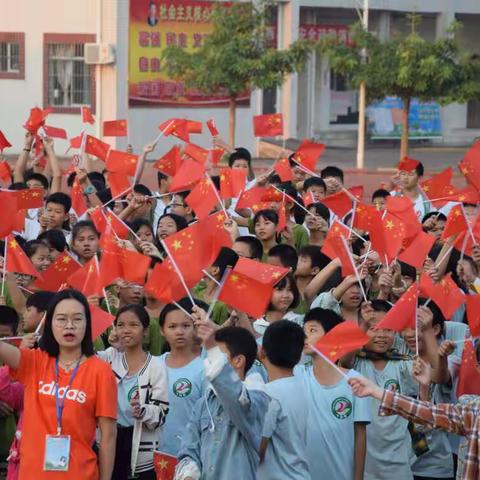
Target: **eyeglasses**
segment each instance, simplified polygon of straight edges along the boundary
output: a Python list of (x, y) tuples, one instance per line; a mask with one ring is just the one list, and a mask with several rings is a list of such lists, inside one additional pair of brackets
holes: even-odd
[(59, 317), (61, 318), (54, 318), (53, 321), (56, 324), (61, 327), (65, 327), (69, 323), (75, 328), (77, 328), (81, 326), (85, 320), (85, 318), (81, 317), (82, 318), (78, 317), (72, 319), (63, 317)]

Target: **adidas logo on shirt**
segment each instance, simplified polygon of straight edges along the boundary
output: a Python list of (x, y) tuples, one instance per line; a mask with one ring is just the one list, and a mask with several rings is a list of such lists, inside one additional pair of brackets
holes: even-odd
[[(69, 389), (66, 396), (66, 399), (78, 402), (78, 403), (83, 404), (87, 401), (87, 397), (86, 393), (80, 390), (74, 389)], [(44, 395), (55, 396), (55, 382), (45, 383), (40, 380), (39, 385), (38, 393)], [(60, 387), (58, 392), (60, 399), (65, 395), (66, 387)]]

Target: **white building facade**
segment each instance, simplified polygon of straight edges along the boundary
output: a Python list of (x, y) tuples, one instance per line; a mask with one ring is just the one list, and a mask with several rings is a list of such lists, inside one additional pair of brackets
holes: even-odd
[[(91, 105), (97, 120), (96, 125), (85, 129), (101, 138), (101, 121), (127, 118), (129, 123), (129, 139), (136, 150), (156, 137), (159, 124), (172, 117), (184, 117), (203, 121), (214, 118), (222, 136), (227, 137), (228, 111), (225, 107), (132, 106), (128, 101), (129, 57), (129, 0), (16, 0), (3, 3), (0, 19), (0, 128), (14, 146), (6, 152), (12, 155), (22, 149), (23, 125), (32, 106), (54, 107), (47, 124), (65, 128), (71, 138), (86, 128), (80, 121), (80, 105)], [(333, 144), (356, 145), (355, 134), (358, 122), (357, 92), (349, 89), (348, 83), (331, 73), (327, 60), (314, 53), (302, 73), (289, 77), (282, 88), (274, 92), (252, 92), (249, 104), (238, 108), (236, 144), (255, 149), (251, 118), (253, 114), (283, 112), (287, 138), (313, 137)], [(480, 54), (479, 30), (480, 24), (480, 2), (476, 0), (370, 0), (369, 30), (386, 39), (407, 30), (406, 14), (415, 11), (423, 16), (419, 29), (422, 36), (431, 40), (444, 35), (447, 27), (455, 19), (462, 22), (461, 43), (473, 53)], [(327, 31), (345, 39), (349, 26), (358, 20), (356, 0), (294, 0), (277, 3), (277, 41), (280, 48), (303, 36), (317, 38)], [(480, 99), (462, 105), (456, 104), (441, 108), (442, 136), (438, 141), (448, 144), (467, 144), (480, 134)], [(115, 52), (115, 62), (103, 65), (86, 65), (83, 60), (85, 42), (111, 44)], [(118, 148), (125, 148), (127, 139), (107, 139)], [(177, 0), (156, 0), (157, 4), (183, 4)], [(207, 146), (209, 139), (204, 135), (197, 143)]]

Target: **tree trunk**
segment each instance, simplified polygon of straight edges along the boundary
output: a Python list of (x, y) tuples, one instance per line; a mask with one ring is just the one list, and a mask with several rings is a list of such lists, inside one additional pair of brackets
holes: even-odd
[(402, 132), (400, 148), (400, 161), (406, 156), (408, 155), (408, 151), (409, 127), (409, 117), (411, 97), (407, 97), (403, 99), (403, 111), (402, 128)]
[(233, 147), (235, 147), (235, 139), (236, 117), (236, 98), (234, 97), (230, 97), (229, 102), (229, 144)]

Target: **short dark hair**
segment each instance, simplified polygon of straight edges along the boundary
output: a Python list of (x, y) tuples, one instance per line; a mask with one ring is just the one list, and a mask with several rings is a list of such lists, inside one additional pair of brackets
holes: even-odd
[(385, 300), (375, 299), (370, 302), (372, 309), (376, 312), (387, 312), (392, 308), (389, 302)]
[(150, 189), (146, 186), (142, 184), (135, 184), (133, 188), (133, 192), (146, 196), (152, 196), (152, 193)]
[(306, 207), (309, 211), (313, 209), (314, 210), (316, 215), (320, 216), (322, 218), (329, 224), (330, 222), (330, 213), (329, 209), (325, 205), (320, 202), (316, 202), (311, 204)]
[(30, 180), (35, 180), (41, 183), (44, 189), (47, 190), (49, 189), (49, 182), (46, 176), (40, 173), (31, 172), (33, 173), (28, 173), (25, 177), (24, 181), (25, 183)]
[(430, 300), (427, 306), (426, 304), (427, 300), (426, 298), (418, 298), (418, 306), (425, 306), (432, 312), (433, 316), (432, 322), (432, 326), (439, 325), (440, 327), (440, 334), (444, 333), (444, 325), (447, 320), (439, 307), (434, 301)]
[(302, 256), (310, 258), (312, 268), (318, 267), (319, 269), (323, 269), (331, 260), (330, 258), (321, 252), (321, 248), (319, 246), (311, 245), (306, 245), (299, 250), (298, 255), (300, 257)]
[[(279, 290), (285, 288), (289, 284), (293, 294), (293, 299), (289, 309), (295, 309), (299, 305), (301, 297), (300, 298), (300, 293), (297, 286), (296, 281), (292, 273), (290, 272), (274, 285), (274, 289)], [(270, 302), (268, 309), (271, 309), (272, 306)]]
[(164, 213), (159, 219), (157, 225), (157, 231), (158, 229), (158, 225), (163, 218), (168, 217), (172, 219), (175, 223), (177, 228), (177, 232), (184, 229), (188, 227), (188, 223), (186, 219), (183, 217), (179, 215), (172, 213)]
[(303, 329), (297, 324), (288, 320), (279, 320), (269, 325), (264, 334), (262, 342), (263, 349), (268, 360), (275, 366), (283, 368), (292, 368), (300, 361), (305, 341), (305, 335)]
[(436, 217), (436, 220), (445, 221), (447, 220), (447, 217), (443, 213), (435, 211), (433, 211), (424, 215), (421, 221), (422, 224), (426, 222), (429, 218), (434, 217)]
[(121, 314), (127, 312), (132, 312), (138, 319), (141, 323), (144, 330), (149, 328), (150, 320), (149, 314), (143, 306), (136, 304), (128, 304), (120, 308), (117, 313), (114, 321), (114, 325), (116, 325)]
[(39, 240), (43, 242), (48, 246), (54, 249), (59, 252), (64, 252), (68, 247), (66, 239), (63, 231), (56, 229), (52, 229), (41, 233), (37, 238)]
[(415, 167), (415, 171), (419, 177), (424, 175), (424, 167), (422, 163), (420, 162), (418, 162), (417, 166)]
[(400, 261), (398, 261), (399, 265), (400, 265), (401, 275), (404, 276), (411, 278), (414, 282), (416, 279), (416, 268), (404, 262)]
[(46, 311), (55, 294), (54, 292), (46, 291), (37, 291), (30, 295), (26, 300), (26, 307), (33, 307), (37, 309), (37, 311), (42, 312)]
[(30, 258), (34, 255), (36, 254), (37, 250), (41, 247), (48, 249), (47, 245), (43, 242), (39, 240), (29, 240), (31, 241), (27, 241), (23, 247), (23, 249), (28, 257)]
[(76, 237), (79, 235), (81, 230), (84, 229), (88, 229), (92, 230), (95, 235), (99, 238), (100, 236), (99, 232), (97, 230), (95, 225), (92, 221), (88, 220), (84, 220), (77, 222), (74, 226), (72, 230), (72, 242), (75, 241)]
[(335, 177), (340, 178), (342, 183), (343, 183), (344, 179), (344, 174), (343, 170), (335, 166), (328, 166), (321, 170), (320, 175), (322, 179), (324, 179), (330, 177)]
[(345, 321), (340, 315), (332, 310), (317, 307), (312, 309), (305, 315), (304, 320), (304, 326), (307, 322), (314, 321), (320, 324), (326, 334), (335, 327)]
[(71, 198), (66, 194), (62, 192), (56, 192), (49, 195), (48, 196), (45, 202), (45, 205), (48, 205), (50, 203), (59, 204), (57, 205), (62, 205), (66, 214), (68, 214), (71, 208)]
[(384, 199), (391, 195), (389, 191), (385, 190), (387, 189), (380, 188), (380, 189), (375, 190), (372, 195), (372, 201), (376, 198), (384, 198)]
[[(160, 314), (159, 319), (159, 325), (163, 328), (166, 321), (166, 317), (170, 312), (183, 309), (189, 314), (191, 314), (193, 306), (189, 298), (185, 297), (174, 303), (170, 303), (164, 306)], [(195, 304), (204, 310), (208, 312), (208, 304), (196, 298), (195, 299)]]
[(247, 330), (241, 327), (236, 327), (232, 326), (230, 327), (225, 327), (220, 329), (215, 332), (215, 338), (216, 342), (223, 343), (225, 344), (231, 356), (234, 357), (242, 354), (245, 358), (245, 368), (244, 373), (248, 372), (252, 366), (257, 356), (257, 344), (253, 335)]
[(255, 226), (259, 219), (262, 218), (262, 219), (270, 221), (276, 225), (278, 225), (279, 221), (278, 213), (271, 209), (263, 209), (261, 210), (260, 210), (254, 215), (253, 220), (253, 225)]
[(223, 275), (227, 267), (234, 268), (239, 258), (238, 254), (230, 248), (226, 247), (222, 247), (215, 260), (211, 265), (219, 269), (220, 278)]
[(296, 249), (290, 245), (284, 244), (279, 244), (272, 247), (268, 252), (268, 257), (278, 257), (283, 267), (292, 269), (292, 271), (295, 271), (297, 266), (298, 260), (298, 255)]
[(133, 232), (137, 233), (139, 229), (143, 226), (145, 226), (149, 228), (152, 234), (153, 237), (154, 235), (153, 229), (151, 223), (147, 219), (143, 218), (138, 218), (129, 223), (130, 228), (134, 231)]
[(50, 357), (57, 357), (59, 353), (59, 346), (53, 335), (52, 326), (53, 315), (58, 304), (64, 300), (71, 299), (78, 301), (84, 307), (86, 322), (86, 326), (85, 335), (81, 343), (81, 350), (83, 354), (88, 357), (93, 355), (94, 351), (92, 339), (92, 325), (90, 307), (84, 295), (79, 291), (72, 289), (67, 289), (55, 293), (48, 307), (45, 319), (44, 330), (39, 342), (39, 348), (47, 353)]
[(234, 243), (238, 242), (246, 244), (250, 249), (251, 254), (250, 258), (260, 260), (263, 255), (263, 248), (262, 244), (259, 239), (253, 236), (246, 235), (237, 237)]
[(231, 153), (228, 159), (228, 164), (230, 168), (231, 168), (236, 160), (246, 160), (250, 168), (251, 164), (251, 155), (249, 151), (245, 148), (241, 147), (237, 147), (235, 151)]
[(303, 191), (307, 191), (309, 187), (316, 186), (323, 188), (326, 192), (326, 185), (323, 179), (318, 177), (310, 177), (306, 179), (305, 180), (303, 184)]
[[(95, 171), (89, 172), (87, 174), (88, 179), (94, 184), (97, 190), (105, 189), (106, 185), (105, 176), (100, 172)], [(72, 187), (76, 177), (76, 172), (72, 172), (67, 178), (67, 186)]]
[(160, 171), (158, 171), (157, 174), (157, 180), (159, 187), (161, 183), (161, 182), (165, 180), (168, 180), (169, 177), (170, 176)]
[(13, 333), (15, 333), (17, 330), (19, 322), (19, 317), (15, 309), (11, 307), (4, 305), (0, 305), (0, 324), (5, 325), (11, 327)]

